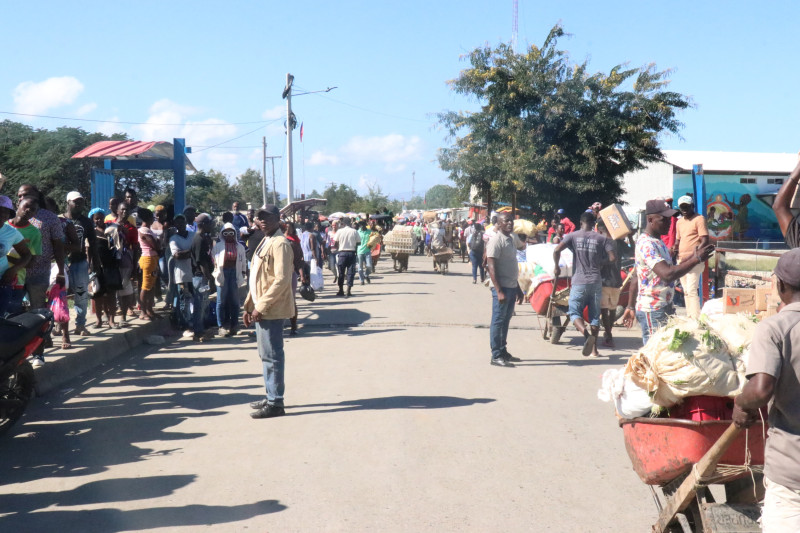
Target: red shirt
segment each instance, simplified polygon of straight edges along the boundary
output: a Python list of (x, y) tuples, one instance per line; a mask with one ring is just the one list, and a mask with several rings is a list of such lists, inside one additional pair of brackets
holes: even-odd
[(677, 217), (672, 217), (671, 220), (669, 232), (661, 237), (662, 240), (665, 244), (670, 251), (674, 245), (676, 240), (677, 224)]
[(565, 235), (575, 231), (576, 227), (574, 223), (569, 219), (569, 218), (565, 217), (561, 220), (561, 222), (564, 226), (564, 233)]

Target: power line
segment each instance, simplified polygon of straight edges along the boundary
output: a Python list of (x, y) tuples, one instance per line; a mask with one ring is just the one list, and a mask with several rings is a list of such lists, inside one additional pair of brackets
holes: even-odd
[(429, 124), (431, 122), (424, 120), (400, 116), (382, 112), (369, 109), (358, 106), (329, 97), (322, 94), (316, 94), (318, 97), (356, 109), (374, 114), (386, 116), (392, 118), (417, 122)]
[(14, 112), (0, 111), (0, 114), (18, 116), (64, 120), (73, 121), (99, 123), (131, 125), (175, 126), (200, 126), (217, 127), (231, 125), (270, 124), (282, 120), (281, 118), (262, 121), (236, 122), (226, 122), (221, 124), (207, 123), (195, 123), (189, 124), (185, 123), (163, 123), (141, 122), (121, 121), (90, 119), (54, 116), (20, 113)]
[(263, 125), (251, 131), (241, 135), (213, 145), (197, 150), (195, 152), (200, 152), (211, 149), (241, 138), (256, 132), (264, 127)]

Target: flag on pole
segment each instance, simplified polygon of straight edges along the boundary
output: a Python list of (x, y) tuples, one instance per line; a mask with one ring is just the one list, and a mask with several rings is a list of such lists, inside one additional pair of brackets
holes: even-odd
[(301, 121), (301, 124), (299, 136), (301, 142), (303, 141), (303, 137), (304, 131), (303, 123)]

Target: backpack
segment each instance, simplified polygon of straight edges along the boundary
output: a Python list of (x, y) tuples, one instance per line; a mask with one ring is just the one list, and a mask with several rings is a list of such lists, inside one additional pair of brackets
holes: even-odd
[(469, 245), (470, 251), (474, 252), (478, 255), (482, 255), (484, 250), (483, 232), (475, 232), (472, 236)]

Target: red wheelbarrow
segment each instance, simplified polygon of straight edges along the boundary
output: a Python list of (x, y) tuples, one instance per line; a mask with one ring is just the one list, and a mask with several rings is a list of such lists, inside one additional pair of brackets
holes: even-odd
[[(695, 421), (665, 418), (637, 418), (619, 420), (624, 434), (626, 448), (637, 475), (650, 487), (659, 512), (658, 522), (652, 526), (652, 532), (705, 533), (756, 533), (762, 531), (758, 522), (760, 515), (759, 501), (763, 499), (763, 472), (766, 425), (762, 422), (746, 430), (738, 428), (728, 420)], [(717, 503), (709, 489), (709, 485), (721, 485), (725, 487), (726, 502)], [(653, 486), (660, 486), (665, 500), (663, 505)]]

